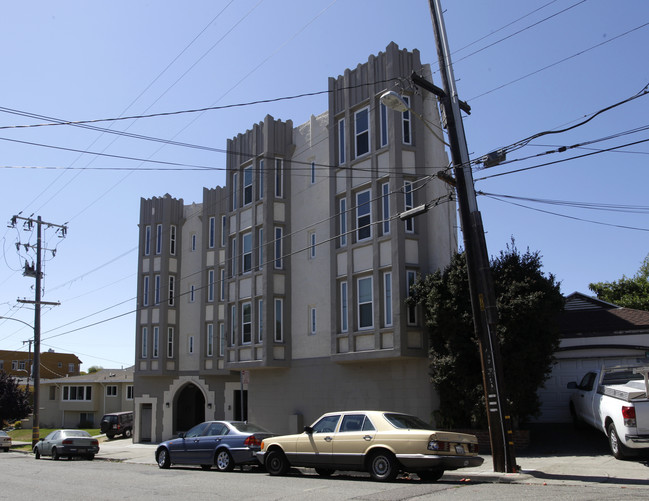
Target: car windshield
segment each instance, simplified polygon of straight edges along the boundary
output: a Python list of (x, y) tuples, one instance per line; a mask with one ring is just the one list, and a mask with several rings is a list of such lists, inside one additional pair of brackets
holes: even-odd
[(5, 432), (1, 430), (0, 431), (0, 436), (7, 436), (9, 435)]
[(68, 431), (63, 431), (62, 434), (66, 437), (90, 437), (89, 433), (83, 430), (66, 430)]
[(385, 413), (384, 416), (389, 423), (393, 426), (398, 429), (411, 429), (434, 430), (435, 428), (418, 418), (414, 416), (402, 414), (390, 413)]
[(269, 433), (268, 431), (256, 425), (251, 423), (241, 422), (231, 422), (230, 425), (234, 428), (240, 432), (245, 433)]

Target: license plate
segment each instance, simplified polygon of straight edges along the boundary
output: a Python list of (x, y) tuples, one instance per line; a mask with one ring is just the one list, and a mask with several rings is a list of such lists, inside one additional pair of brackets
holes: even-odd
[(465, 454), (465, 450), (463, 446), (464, 445), (456, 445), (455, 448), (456, 454), (462, 455)]

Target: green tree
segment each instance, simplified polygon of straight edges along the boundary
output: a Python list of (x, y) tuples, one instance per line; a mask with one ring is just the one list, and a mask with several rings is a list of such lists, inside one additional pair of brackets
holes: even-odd
[[(500, 256), (491, 260), (491, 266), (499, 316), (496, 335), (500, 342), (503, 363), (504, 383), (510, 411), (514, 423), (522, 423), (539, 413), (540, 405), (537, 392), (551, 372), (554, 353), (558, 347), (559, 335), (556, 320), (565, 303), (559, 285), (552, 274), (546, 277), (542, 272), (541, 258), (538, 252), (519, 253), (513, 241), (506, 251), (501, 251)], [(426, 323), (430, 330), (430, 374), (440, 399), (440, 408), (436, 418), (438, 425), (450, 428), (484, 428), (487, 424), (481, 366), (478, 342), (474, 332), (465, 257), (463, 253), (454, 255), (451, 263), (446, 269), (424, 277), (415, 284), (411, 301), (422, 304), (425, 311)]]
[(98, 372), (98, 371), (103, 369), (103, 367), (99, 366), (91, 366), (90, 368), (89, 366), (87, 373), (90, 374)]
[(0, 428), (4, 423), (22, 419), (28, 416), (31, 411), (29, 404), (29, 395), (27, 391), (20, 388), (15, 379), (4, 371), (0, 371)]
[(644, 260), (637, 273), (631, 279), (624, 276), (620, 279), (612, 282), (601, 282), (589, 284), (589, 289), (596, 293), (598, 299), (624, 307), (649, 311), (649, 254)]

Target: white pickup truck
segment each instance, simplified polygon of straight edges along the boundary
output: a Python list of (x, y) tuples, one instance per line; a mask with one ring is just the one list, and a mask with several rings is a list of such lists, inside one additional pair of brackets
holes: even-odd
[(623, 459), (637, 452), (649, 452), (649, 367), (621, 367), (617, 366), (589, 372), (584, 376), (579, 384), (574, 382), (568, 383), (568, 388), (575, 390), (570, 399), (570, 411), (576, 425), (584, 422), (601, 430), (608, 436), (611, 452), (616, 459)]

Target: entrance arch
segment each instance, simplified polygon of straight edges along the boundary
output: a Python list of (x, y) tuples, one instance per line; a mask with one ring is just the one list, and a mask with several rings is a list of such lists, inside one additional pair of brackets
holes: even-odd
[(202, 391), (195, 384), (189, 383), (182, 388), (177, 394), (174, 400), (174, 429), (176, 433), (188, 430), (195, 425), (205, 421), (205, 398)]

